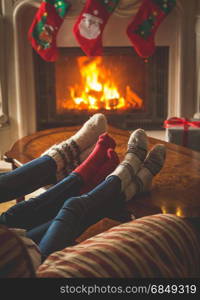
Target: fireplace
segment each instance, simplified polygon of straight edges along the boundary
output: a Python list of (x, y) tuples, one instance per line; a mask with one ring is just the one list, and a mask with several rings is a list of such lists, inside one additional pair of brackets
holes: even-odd
[(131, 47), (105, 47), (103, 56), (90, 58), (84, 55), (80, 48), (75, 47), (69, 48), (61, 48), (58, 61), (52, 64), (45, 62), (34, 52), (34, 58), (37, 107), (37, 130), (61, 126), (82, 124), (91, 115), (97, 112), (104, 113), (107, 117), (109, 123), (114, 126), (123, 129), (131, 129), (139, 127), (150, 129), (160, 129), (164, 120), (167, 116), (168, 82), (169, 54), (169, 47), (158, 47), (152, 58), (147, 62), (138, 57)]
[[(0, 0), (0, 8), (2, 23), (0, 34), (2, 49), (0, 53), (0, 66), (2, 75), (0, 79), (0, 102), (5, 118), (0, 118), (0, 130), (1, 146), (0, 153), (2, 154), (18, 139), (43, 128), (79, 123), (93, 113), (92, 111), (77, 111), (77, 115), (65, 111), (57, 113), (55, 100), (56, 94), (54, 78), (56, 65), (42, 61), (33, 50), (27, 39), (27, 33), (34, 16), (42, 0)], [(112, 124), (124, 128), (131, 129), (138, 125), (147, 128), (159, 128), (165, 118), (174, 116), (192, 118), (197, 110), (200, 90), (199, 86), (200, 82), (197, 72), (199, 68), (200, 56), (200, 41), (199, 37), (200, 27), (199, 17), (200, 9), (197, 4), (198, 0), (177, 0), (177, 6), (161, 25), (157, 33), (155, 42), (157, 47), (156, 53), (148, 63), (144, 64), (145, 74), (142, 80), (146, 80), (141, 92), (140, 87), (139, 76), (133, 75), (133, 84), (131, 88), (142, 101), (142, 107), (120, 112), (108, 110), (104, 111)], [(137, 57), (125, 33), (128, 24), (137, 11), (141, 0), (121, 0), (119, 6), (110, 18), (103, 35), (103, 46), (107, 58), (114, 50), (123, 52), (130, 51), (133, 59), (138, 59), (143, 64), (141, 58)], [(66, 17), (57, 37), (57, 45), (62, 55), (72, 58), (73, 54), (70, 50), (76, 51), (77, 57), (82, 56), (82, 52), (73, 35), (73, 26), (86, 0), (73, 0), (73, 9)], [(37, 67), (42, 75), (42, 80), (36, 77)], [(48, 95), (48, 101), (44, 99), (46, 91)], [(137, 72), (142, 72), (142, 68), (138, 68)], [(152, 81), (157, 76), (157, 83)], [(118, 81), (117, 88), (121, 89)], [(146, 84), (148, 81), (148, 89)]]

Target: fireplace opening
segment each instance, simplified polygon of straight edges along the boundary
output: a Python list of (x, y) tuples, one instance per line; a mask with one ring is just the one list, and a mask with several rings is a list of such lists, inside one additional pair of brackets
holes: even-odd
[(101, 112), (106, 115), (110, 124), (116, 127), (124, 129), (132, 129), (140, 127), (147, 129), (161, 129), (164, 120), (167, 116), (168, 88), (169, 47), (158, 47), (154, 55), (146, 62), (136, 55), (131, 47), (106, 47), (103, 56), (89, 58), (84, 54), (80, 48), (59, 48), (60, 55), (58, 60), (54, 63), (48, 63), (44, 61), (34, 52), (34, 64), (37, 106), (37, 130), (40, 130), (54, 127), (78, 125), (87, 120), (89, 116), (97, 112)]
[[(142, 87), (145, 83), (145, 78), (143, 78), (142, 65), (140, 64), (134, 64), (134, 61), (131, 56), (120, 55), (119, 57), (115, 55), (109, 55), (90, 58), (86, 56), (79, 56), (71, 58), (67, 57), (62, 57), (56, 65), (56, 109), (59, 114), (64, 114), (67, 112), (76, 113), (76, 111), (111, 111), (117, 113), (123, 111), (131, 111), (141, 109), (143, 109), (143, 101), (139, 94), (144, 97), (144, 92)], [(134, 77), (136, 73), (133, 69), (138, 69), (137, 78)], [(66, 76), (66, 74), (70, 74), (70, 76)]]

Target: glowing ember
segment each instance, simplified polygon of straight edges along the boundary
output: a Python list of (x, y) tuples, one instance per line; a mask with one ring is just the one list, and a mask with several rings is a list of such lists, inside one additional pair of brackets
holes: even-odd
[(142, 99), (127, 85), (124, 93), (125, 97), (121, 96), (116, 84), (112, 78), (111, 70), (106, 69), (103, 65), (103, 61), (102, 57), (96, 57), (92, 60), (87, 57), (80, 57), (77, 59), (82, 81), (80, 85), (76, 84), (73, 86), (69, 87), (71, 101), (66, 101), (64, 105), (66, 109), (88, 110), (117, 110), (138, 109), (142, 107), (143, 103)]

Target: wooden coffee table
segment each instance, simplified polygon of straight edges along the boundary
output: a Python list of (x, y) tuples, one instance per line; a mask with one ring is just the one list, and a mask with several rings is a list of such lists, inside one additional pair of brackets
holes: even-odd
[[(165, 144), (167, 148), (167, 156), (165, 164), (160, 173), (154, 178), (152, 188), (150, 192), (133, 198), (127, 205), (128, 210), (137, 217), (163, 212), (164, 213), (173, 213), (182, 216), (200, 216), (200, 152), (196, 152), (184, 147), (162, 141), (149, 137), (149, 149), (157, 143)], [(25, 137), (17, 141), (9, 151), (5, 153), (4, 157), (5, 161), (12, 163), (13, 168), (16, 168), (38, 157), (53, 144), (58, 143), (72, 136), (81, 127), (77, 126), (72, 127), (66, 127), (50, 129), (37, 132), (36, 133)], [(123, 158), (125, 153), (130, 132), (109, 127), (108, 132), (115, 140), (117, 145), (116, 150), (121, 161)]]

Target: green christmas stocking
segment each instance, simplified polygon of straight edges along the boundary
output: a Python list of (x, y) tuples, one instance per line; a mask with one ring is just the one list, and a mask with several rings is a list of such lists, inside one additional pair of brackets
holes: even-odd
[(73, 29), (76, 39), (87, 56), (93, 56), (102, 55), (103, 50), (102, 47), (102, 36), (104, 28), (110, 16), (116, 7), (120, 0), (87, 0), (87, 1), (78, 19), (75, 24)]
[(159, 26), (164, 19), (172, 10), (176, 4), (176, 0), (143, 0), (139, 10), (134, 18), (129, 25), (127, 29), (127, 34), (132, 43), (134, 48), (138, 55), (144, 58), (148, 58), (148, 57), (152, 56), (155, 50), (155, 45), (154, 38), (157, 30)]
[(35, 16), (31, 26), (28, 33), (28, 38), (32, 46), (35, 50), (44, 60), (53, 62), (57, 60), (58, 54), (58, 50), (56, 44), (56, 37), (59, 29), (63, 22), (65, 16), (67, 12), (71, 5), (69, 1), (63, 0), (43, 0)]

